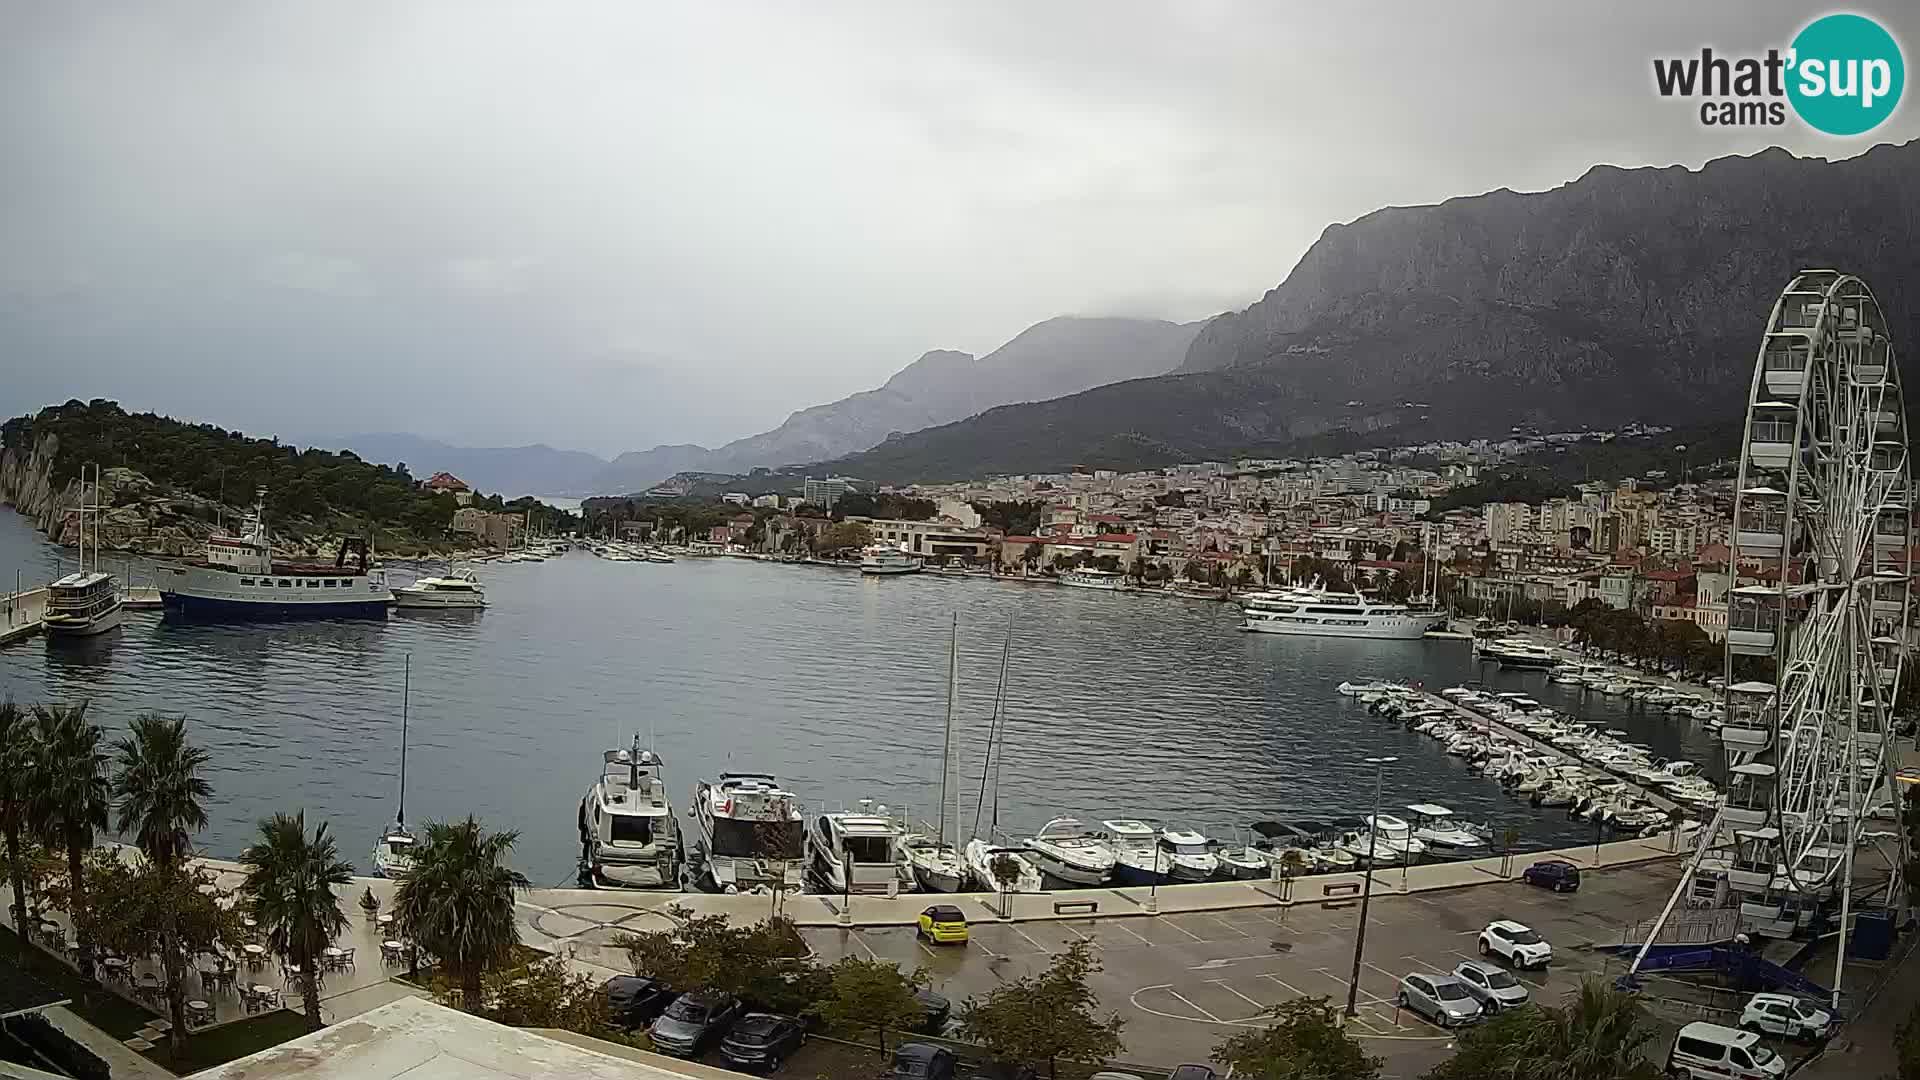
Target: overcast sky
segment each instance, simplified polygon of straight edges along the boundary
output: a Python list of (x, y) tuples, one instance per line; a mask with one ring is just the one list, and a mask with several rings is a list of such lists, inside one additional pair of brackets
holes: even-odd
[[(1576, 178), (1593, 164), (1691, 164), (1774, 145), (1835, 158), (1920, 134), (1914, 101), (1865, 140), (1833, 140), (1802, 128), (1703, 129), (1692, 107), (1653, 95), (1650, 57), (1783, 45), (1817, 8), (1784, 3), (1490, 4), (1124, 3), (591, 3), (385, 2), (72, 4), (8, 3), (0, 64), (0, 407), (8, 414), (87, 396), (292, 438), (399, 429), (475, 446), (543, 441), (608, 454), (670, 441), (717, 442), (774, 426), (791, 410), (872, 386), (929, 348), (988, 351), (1034, 321), (1063, 313), (1192, 318), (1243, 305), (1280, 282), (1325, 226), (1372, 210), (1504, 187), (1537, 191)], [(1914, 64), (1920, 5), (1853, 5), (1893, 28)]]

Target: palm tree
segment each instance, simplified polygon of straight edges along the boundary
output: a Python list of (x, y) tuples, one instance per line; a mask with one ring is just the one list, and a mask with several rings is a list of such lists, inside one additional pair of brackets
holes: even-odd
[(1600, 979), (1587, 979), (1563, 1007), (1532, 1005), (1502, 1012), (1461, 1038), (1455, 1055), (1428, 1073), (1428, 1080), (1479, 1080), (1488, 1076), (1527, 1077), (1536, 1080), (1658, 1080), (1662, 1071), (1644, 1055), (1644, 1048), (1658, 1033), (1633, 995), (1614, 990)]
[(34, 748), (34, 732), (28, 717), (10, 698), (0, 703), (0, 835), (4, 836), (7, 877), (13, 895), (12, 916), (20, 948), (24, 951), (29, 933), (26, 910), (26, 874), (21, 849), (23, 829), (29, 820), (27, 808)]
[(106, 828), (108, 815), (106, 759), (101, 750), (102, 730), (86, 719), (88, 705), (84, 702), (76, 706), (35, 706), (33, 711), (38, 749), (30, 779), (30, 819), (44, 838), (65, 848), (69, 880), (70, 910), (76, 933), (76, 963), (83, 978), (93, 979), (93, 944), (82, 863), (84, 854), (92, 845), (96, 830)]
[(303, 812), (290, 816), (280, 812), (259, 823), (261, 838), (241, 855), (241, 862), (248, 867), (248, 876), (241, 889), (260, 925), (267, 930), (270, 948), (277, 955), (297, 965), (306, 1018), (314, 1031), (321, 1027), (316, 963), (323, 950), (348, 926), (338, 888), (348, 886), (353, 868), (339, 858), (327, 823), (321, 822), (308, 837)]
[[(118, 765), (112, 788), (119, 801), (116, 824), (119, 833), (133, 835), (141, 852), (166, 873), (178, 872), (190, 848), (190, 835), (206, 825), (207, 818), (202, 801), (212, 796), (211, 786), (199, 773), (210, 757), (205, 750), (187, 743), (184, 717), (171, 720), (144, 713), (134, 719), (128, 736), (115, 741)], [(176, 1051), (185, 1044), (186, 964), (178, 943), (178, 933), (171, 920), (161, 931), (163, 965), (167, 975), (167, 995), (172, 1015), (171, 1039)]]
[(424, 840), (396, 893), (392, 908), (397, 925), (421, 948), (437, 956), (460, 980), (463, 1005), (472, 1012), (481, 1010), (481, 978), (488, 969), (510, 960), (520, 940), (515, 913), (515, 891), (531, 887), (528, 879), (504, 863), (518, 836), (516, 831), (487, 834), (471, 815), (462, 823), (427, 822)]

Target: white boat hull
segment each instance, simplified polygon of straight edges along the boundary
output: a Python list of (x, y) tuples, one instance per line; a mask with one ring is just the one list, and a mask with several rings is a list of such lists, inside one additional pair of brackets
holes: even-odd
[(921, 568), (916, 565), (904, 566), (873, 566), (861, 565), (860, 572), (865, 575), (872, 576), (890, 576), (919, 573)]
[(394, 606), (415, 609), (482, 608), (486, 606), (485, 598), (479, 595), (425, 590), (415, 591), (408, 588), (394, 590)]
[(124, 605), (116, 602), (112, 607), (86, 620), (65, 621), (49, 618), (43, 620), (43, 628), (50, 637), (73, 638), (94, 636), (117, 628), (123, 624)]
[(1103, 884), (1112, 876), (1112, 869), (1074, 864), (1038, 848), (1030, 848), (1026, 856), (1045, 875), (1065, 883), (1086, 886), (1095, 886)]
[(1302, 622), (1252, 621), (1243, 624), (1242, 629), (1250, 632), (1291, 636), (1361, 638), (1381, 640), (1419, 640), (1433, 620), (1399, 616), (1381, 616), (1371, 618), (1361, 617), (1362, 625), (1339, 625), (1329, 622), (1307, 623)]

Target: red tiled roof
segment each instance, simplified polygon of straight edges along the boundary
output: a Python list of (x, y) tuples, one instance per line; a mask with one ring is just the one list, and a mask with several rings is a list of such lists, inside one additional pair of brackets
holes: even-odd
[(1108, 543), (1131, 544), (1136, 542), (1137, 538), (1136, 534), (1126, 533), (1119, 533), (1115, 534), (1103, 534), (1094, 538), (1095, 543)]
[(1002, 543), (1023, 544), (1046, 543), (1047, 541), (1037, 536), (1015, 535), (1009, 535), (1002, 538)]
[(445, 471), (440, 471), (426, 481), (423, 486), (430, 489), (458, 491), (468, 490), (469, 486), (465, 482)]

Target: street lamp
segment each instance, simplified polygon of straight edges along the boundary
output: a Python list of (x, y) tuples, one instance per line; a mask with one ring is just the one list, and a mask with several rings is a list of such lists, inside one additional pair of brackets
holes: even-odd
[(1376, 782), (1372, 810), (1368, 819), (1368, 838), (1367, 857), (1364, 870), (1362, 902), (1356, 933), (1351, 976), (1345, 1014), (1350, 1017), (1357, 1016), (1357, 999), (1372, 881), (1372, 870), (1377, 850), (1377, 820), (1385, 765), (1396, 762), (1398, 756), (1366, 757), (1363, 762), (1376, 768)]
[(1162, 851), (1159, 839), (1156, 835), (1154, 843), (1154, 868), (1150, 880), (1150, 893), (1146, 909), (1149, 914), (1157, 914), (1157, 885), (1161, 872), (1161, 859)]

